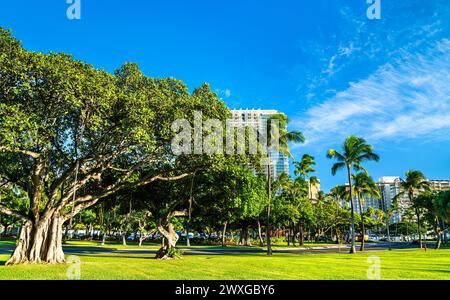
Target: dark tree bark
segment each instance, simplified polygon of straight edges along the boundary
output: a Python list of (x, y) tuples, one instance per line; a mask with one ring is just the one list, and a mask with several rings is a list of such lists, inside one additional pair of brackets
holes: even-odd
[(300, 224), (299, 229), (299, 244), (300, 246), (304, 246), (304, 231), (303, 226), (304, 225)]
[(340, 244), (340, 230), (339, 232), (338, 228), (335, 229), (336, 237), (336, 244)]
[(252, 246), (251, 242), (251, 238), (249, 234), (248, 226), (243, 226), (240, 231), (240, 236), (239, 245), (244, 246)]

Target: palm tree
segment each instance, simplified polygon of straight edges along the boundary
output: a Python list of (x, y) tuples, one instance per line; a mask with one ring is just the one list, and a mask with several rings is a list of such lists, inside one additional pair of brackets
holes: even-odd
[(296, 176), (300, 176), (305, 182), (308, 182), (309, 192), (309, 199), (312, 200), (312, 185), (314, 185), (319, 183), (318, 179), (314, 176), (309, 178), (309, 181), (308, 178), (309, 174), (315, 172), (315, 169), (312, 167), (317, 164), (316, 163), (313, 156), (312, 156), (308, 154), (304, 154), (300, 162), (294, 162), (294, 164), (295, 168), (294, 173)]
[[(332, 199), (336, 206), (335, 221), (337, 223), (339, 215), (340, 200), (342, 199), (346, 199), (346, 187), (341, 185), (337, 185), (336, 187), (332, 188), (328, 194), (328, 197)], [(336, 243), (339, 244), (339, 235), (336, 227)]]
[(440, 210), (439, 200), (438, 199), (440, 194), (436, 191), (428, 191), (420, 193), (415, 199), (414, 207), (415, 206), (423, 208), (427, 210), (429, 220), (432, 224), (437, 237), (437, 241), (435, 245), (435, 249), (440, 249), (443, 238), (443, 231), (444, 229), (440, 221), (442, 214)]
[(306, 181), (307, 178), (309, 174), (315, 172), (315, 169), (312, 167), (317, 164), (314, 160), (314, 157), (308, 154), (304, 154), (300, 162), (294, 162), (295, 169), (294, 173), (296, 176), (300, 176)]
[[(275, 151), (287, 157), (293, 157), (289, 150), (289, 142), (300, 143), (304, 143), (305, 141), (304, 135), (299, 131), (287, 131), (287, 125), (289, 121), (285, 114), (273, 114), (268, 119), (268, 124), (270, 124), (267, 129), (268, 130), (267, 135), (268, 136), (266, 148), (267, 170), (267, 184), (268, 198), (267, 221), (266, 231), (267, 245), (267, 255), (272, 255), (272, 251), (270, 237), (270, 225), (271, 203), (271, 155), (271, 151)], [(274, 128), (279, 130), (275, 133), (276, 137), (272, 135)], [(271, 144), (276, 140), (278, 141), (278, 145)], [(277, 149), (273, 149), (274, 146), (278, 146)]]
[(358, 200), (361, 219), (361, 244), (360, 251), (364, 251), (365, 241), (365, 234), (364, 213), (362, 204), (365, 200), (364, 197), (367, 196), (371, 197), (375, 199), (380, 199), (381, 195), (379, 189), (372, 178), (366, 172), (362, 172), (353, 176), (354, 184), (354, 191), (356, 195)]
[(416, 215), (417, 223), (418, 227), (419, 243), (421, 249), (422, 247), (422, 240), (420, 222), (420, 209), (418, 205), (414, 205), (414, 201), (416, 194), (421, 190), (430, 190), (430, 183), (426, 180), (425, 176), (421, 171), (415, 170), (410, 170), (406, 172), (406, 179), (400, 181), (400, 193), (396, 195), (394, 200), (397, 201), (402, 196), (407, 195), (410, 202), (413, 206), (414, 211)]
[(272, 186), (272, 193), (276, 193), (277, 191), (289, 193), (293, 184), (293, 181), (289, 174), (285, 173), (281, 173), (273, 183)]
[(356, 171), (365, 170), (362, 166), (362, 162), (371, 160), (375, 161), (379, 161), (379, 156), (373, 152), (373, 147), (370, 145), (362, 138), (354, 136), (350, 136), (343, 142), (343, 152), (341, 153), (334, 149), (329, 149), (326, 156), (331, 159), (335, 158), (338, 162), (333, 165), (331, 170), (333, 175), (334, 176), (339, 169), (346, 168), (348, 181), (351, 207), (351, 225), (352, 243), (350, 253), (356, 253), (355, 248), (354, 215), (353, 193), (352, 182), (352, 168)]

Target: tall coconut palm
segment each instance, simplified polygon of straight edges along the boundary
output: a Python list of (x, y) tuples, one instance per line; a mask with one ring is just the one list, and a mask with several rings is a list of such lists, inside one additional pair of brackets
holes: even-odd
[(400, 192), (395, 198), (396, 202), (401, 196), (407, 195), (408, 198), (413, 207), (416, 217), (418, 227), (419, 243), (420, 248), (422, 248), (422, 239), (420, 223), (421, 219), (420, 218), (420, 209), (418, 205), (414, 205), (414, 200), (417, 195), (421, 191), (426, 191), (430, 189), (430, 185), (425, 176), (421, 171), (417, 170), (410, 170), (406, 172), (406, 176), (405, 180), (401, 179), (400, 184)]
[(309, 191), (309, 199), (312, 200), (312, 186), (318, 183), (318, 179), (314, 176), (309, 178), (309, 174), (315, 172), (315, 169), (313, 168), (316, 164), (314, 157), (308, 154), (304, 154), (300, 162), (294, 162), (294, 166), (295, 168), (294, 173), (296, 176), (300, 176), (304, 181), (308, 183)]
[(365, 230), (364, 217), (363, 204), (366, 196), (371, 197), (375, 199), (380, 199), (381, 195), (379, 189), (372, 178), (366, 172), (362, 172), (353, 176), (354, 184), (354, 192), (357, 197), (358, 201), (360, 214), (361, 218), (361, 244), (360, 251), (364, 251), (365, 243)]
[(306, 181), (307, 177), (308, 178), (309, 174), (315, 172), (315, 169), (312, 167), (317, 164), (316, 163), (313, 156), (312, 156), (308, 154), (304, 154), (300, 162), (295, 162), (293, 163), (295, 168), (294, 173), (296, 176), (300, 176), (301, 177)]
[(430, 191), (430, 185), (425, 176), (421, 171), (415, 170), (410, 170), (405, 173), (405, 179), (400, 179), (400, 193), (396, 196), (394, 200), (398, 202), (401, 196), (407, 195), (409, 201), (416, 217), (418, 231), (419, 241), (419, 247), (422, 248), (423, 246), (421, 228), (421, 210), (420, 205), (417, 205), (416, 200), (418, 194), (422, 191)]
[[(266, 230), (267, 250), (267, 255), (272, 255), (272, 251), (270, 237), (270, 226), (271, 204), (272, 184), (271, 165), (271, 152), (276, 152), (290, 158), (292, 157), (289, 148), (289, 143), (304, 143), (305, 141), (304, 135), (299, 131), (288, 131), (287, 127), (289, 120), (285, 114), (273, 114), (268, 119), (268, 124), (270, 124), (267, 129), (268, 130), (267, 135), (268, 136), (266, 148), (267, 172), (267, 187), (268, 197), (267, 220)], [(277, 129), (275, 133), (275, 137), (273, 134), (273, 128)], [(278, 145), (273, 144), (274, 141), (278, 141)], [(276, 149), (272, 149), (276, 146)]]
[(333, 165), (331, 170), (333, 176), (336, 175), (337, 171), (344, 168), (347, 168), (347, 177), (349, 186), (349, 190), (351, 207), (351, 227), (352, 241), (350, 253), (355, 253), (355, 247), (354, 214), (352, 179), (352, 169), (356, 171), (365, 170), (362, 165), (363, 162), (368, 161), (379, 161), (379, 156), (373, 152), (373, 147), (366, 142), (366, 140), (360, 137), (350, 136), (344, 142), (342, 146), (343, 152), (341, 153), (334, 149), (329, 149), (326, 156), (331, 159), (335, 159), (338, 161)]

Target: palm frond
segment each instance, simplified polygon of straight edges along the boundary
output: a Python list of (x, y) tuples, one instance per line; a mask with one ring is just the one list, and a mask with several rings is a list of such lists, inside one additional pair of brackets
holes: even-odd
[(333, 176), (336, 175), (337, 171), (343, 169), (346, 165), (346, 164), (342, 162), (337, 162), (339, 163), (335, 163), (332, 167), (332, 174)]

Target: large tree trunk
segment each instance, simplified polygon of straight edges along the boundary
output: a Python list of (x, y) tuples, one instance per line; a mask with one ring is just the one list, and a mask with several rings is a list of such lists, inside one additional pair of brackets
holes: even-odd
[(164, 226), (160, 224), (157, 228), (159, 233), (163, 236), (163, 242), (162, 246), (158, 251), (155, 257), (155, 258), (160, 259), (168, 259), (172, 258), (167, 255), (170, 249), (176, 248), (176, 244), (179, 238), (178, 234), (175, 232), (174, 227), (172, 223), (168, 223), (165, 229)]
[(439, 233), (437, 237), (437, 241), (435, 245), (435, 249), (437, 250), (441, 248), (442, 240), (443, 239), (441, 233)]
[(65, 261), (62, 245), (62, 239), (63, 231), (62, 226), (64, 222), (64, 219), (55, 214), (50, 217), (35, 221), (27, 221), (23, 224), (17, 246), (9, 260), (5, 264), (10, 265), (26, 263), (46, 263), (53, 264), (66, 262)]
[(336, 227), (335, 231), (336, 235), (336, 244), (340, 244), (340, 232)]
[(248, 228), (249, 227), (245, 226), (241, 228), (240, 234), (240, 238), (239, 245), (244, 246), (252, 246), (251, 242), (251, 238), (249, 234)]
[(299, 246), (304, 246), (304, 231), (303, 226), (304, 225), (300, 224), (299, 229)]
[(138, 246), (141, 247), (143, 243), (150, 235), (151, 234), (141, 234), (139, 237), (139, 242)]

